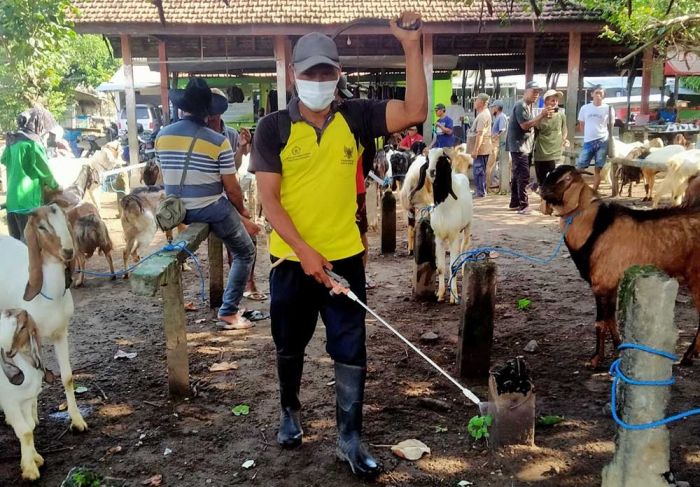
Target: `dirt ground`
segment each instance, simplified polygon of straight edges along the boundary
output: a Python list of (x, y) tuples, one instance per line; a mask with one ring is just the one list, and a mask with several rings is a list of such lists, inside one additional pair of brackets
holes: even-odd
[[(268, 320), (247, 331), (220, 331), (205, 306), (187, 314), (192, 397), (176, 403), (167, 395), (164, 339), (160, 301), (132, 295), (128, 282), (89, 278), (84, 288), (72, 291), (77, 306), (70, 330), (71, 356), (77, 384), (88, 390), (77, 397), (91, 429), (83, 434), (66, 433), (67, 419), (55, 414), (64, 399), (61, 384), (46, 385), (39, 399), (40, 423), (35, 432), (37, 448), (46, 460), (38, 486), (57, 486), (73, 466), (86, 466), (114, 479), (114, 485), (138, 485), (155, 475), (162, 475), (163, 485), (182, 486), (298, 486), (362, 486), (334, 456), (335, 424), (332, 362), (325, 352), (322, 323), (308, 349), (302, 388), (304, 443), (299, 450), (283, 451), (275, 443), (278, 409), (275, 355)], [(374, 319), (367, 319), (369, 367), (365, 408), (365, 440), (372, 445), (391, 445), (409, 438), (419, 439), (430, 447), (433, 453), (414, 463), (399, 459), (383, 446), (371, 448), (385, 468), (377, 483), (386, 486), (455, 486), (464, 479), (478, 486), (537, 486), (579, 487), (599, 485), (601, 468), (613, 458), (615, 426), (606, 407), (610, 397), (610, 380), (606, 371), (590, 371), (585, 364), (594, 347), (594, 301), (587, 284), (580, 278), (565, 249), (547, 268), (505, 257), (498, 257), (498, 291), (492, 364), (524, 354), (532, 370), (537, 393), (537, 413), (563, 415), (566, 421), (549, 429), (536, 429), (536, 447), (514, 447), (495, 452), (471, 441), (465, 426), (478, 411), (463, 395)], [(419, 346), (445, 369), (454, 373), (460, 306), (412, 302), (410, 278), (412, 265), (406, 249), (405, 218), (400, 213), (397, 254), (380, 256), (377, 232), (370, 233), (371, 252), (368, 273), (379, 285), (369, 292), (369, 304), (416, 344), (425, 331), (439, 334), (437, 342)], [(549, 256), (559, 238), (556, 219), (541, 215), (519, 216), (507, 211), (507, 197), (492, 196), (475, 202), (472, 246), (500, 244), (535, 256)], [(700, 485), (700, 450), (696, 418), (672, 425), (672, 467), (680, 479)], [(698, 406), (700, 364), (686, 368), (676, 367), (671, 410), (675, 412)], [(0, 485), (19, 485), (19, 444), (9, 427), (0, 428)], [(681, 332), (677, 351), (681, 353), (691, 340), (698, 319), (686, 290), (681, 290), (675, 310)], [(114, 255), (118, 263), (123, 242), (111, 195), (105, 196), (107, 221), (119, 250)], [(267, 291), (268, 258), (261, 238), (256, 276), (261, 288)], [(186, 301), (195, 301), (199, 283), (193, 271), (184, 274)], [(219, 361), (237, 361), (238, 370), (212, 373), (208, 366)], [(251, 407), (249, 416), (233, 416), (230, 408), (243, 402)], [(107, 263), (100, 257), (92, 258), (87, 268), (104, 271)], [(479, 397), (486, 398), (486, 383), (467, 383)], [(539, 353), (525, 354), (522, 349), (532, 338), (539, 343)], [(117, 349), (138, 354), (133, 360), (114, 360)], [(526, 296), (533, 303), (528, 311), (519, 311), (515, 303)], [(268, 302), (243, 301), (249, 308), (266, 309)], [(444, 402), (440, 409), (422, 399), (426, 397)], [(246, 459), (256, 461), (250, 470), (241, 468)], [(49, 365), (57, 371), (53, 354), (49, 353)], [(197, 253), (206, 264), (205, 247)]]

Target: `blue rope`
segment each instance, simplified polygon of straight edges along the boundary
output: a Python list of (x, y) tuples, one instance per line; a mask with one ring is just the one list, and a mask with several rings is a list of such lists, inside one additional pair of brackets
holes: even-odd
[[(451, 288), (451, 283), (461, 268), (468, 262), (476, 262), (488, 258), (488, 254), (492, 252), (497, 252), (514, 257), (523, 259), (538, 265), (548, 265), (556, 258), (565, 242), (565, 238), (569, 227), (578, 213), (570, 216), (565, 219), (565, 226), (562, 232), (560, 240), (550, 256), (544, 259), (527, 255), (507, 248), (497, 246), (489, 247), (482, 247), (469, 250), (463, 252), (458, 255), (451, 269), (450, 278), (447, 285), (450, 289), (450, 293), (454, 294)], [(458, 295), (453, 297), (459, 299)]]
[(196, 269), (200, 279), (200, 298), (202, 302), (205, 302), (205, 282), (200, 263), (197, 257), (187, 246), (186, 241), (180, 241), (180, 242), (167, 244), (160, 249), (150, 254), (128, 268), (124, 270), (111, 273), (104, 273), (88, 271), (84, 270), (75, 272), (82, 273), (86, 275), (97, 277), (120, 277), (129, 273), (154, 256), (173, 251), (185, 251), (188, 255), (194, 261)]
[[(643, 381), (630, 378), (623, 373), (620, 368), (621, 358), (614, 361), (610, 368), (610, 374), (613, 378), (611, 389), (611, 406), (612, 416), (616, 423), (624, 429), (633, 430), (644, 430), (656, 428), (670, 423), (696, 415), (700, 415), (700, 409), (692, 409), (688, 411), (676, 414), (663, 419), (642, 424), (630, 424), (625, 422), (618, 416), (617, 409), (617, 395), (616, 391), (618, 383), (620, 380), (628, 384), (638, 386), (668, 386), (675, 383), (675, 379), (672, 377), (668, 379), (655, 381)], [(618, 350), (634, 349), (666, 358), (675, 362), (677, 358), (674, 354), (642, 345), (631, 343), (623, 343), (618, 348)]]

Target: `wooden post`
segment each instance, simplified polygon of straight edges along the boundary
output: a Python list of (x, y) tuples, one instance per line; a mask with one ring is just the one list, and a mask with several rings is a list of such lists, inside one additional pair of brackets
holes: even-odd
[(575, 149), (574, 142), (575, 138), (578, 114), (578, 92), (580, 88), (579, 80), (580, 76), (581, 42), (581, 32), (570, 32), (569, 37), (568, 66), (567, 72), (568, 78), (566, 100), (566, 113), (568, 136), (570, 143), (571, 150)]
[(223, 297), (224, 287), (223, 260), (223, 248), (222, 241), (213, 233), (209, 233), (208, 238), (208, 253), (209, 275), (209, 286), (210, 308), (216, 308), (221, 306)]
[(505, 144), (499, 144), (498, 155), (499, 181), (500, 186), (499, 191), (503, 194), (510, 194), (511, 176), (511, 164), (510, 153), (506, 149)]
[(418, 213), (415, 229), (414, 260), (413, 279), (413, 293), (414, 299), (424, 301), (435, 301), (437, 297), (436, 294), (436, 273), (437, 269), (435, 253), (435, 245), (434, 234), (428, 218), (422, 218)]
[(159, 40), (158, 45), (159, 58), (160, 78), (161, 101), (163, 118), (163, 125), (166, 125), (170, 123), (169, 101), (168, 90), (169, 79), (168, 72), (166, 48), (166, 44), (164, 40)]
[(174, 262), (168, 269), (163, 277), (162, 295), (164, 311), (163, 315), (166, 345), (166, 354), (169, 390), (172, 396), (185, 396), (189, 394), (189, 371), (186, 328), (186, 323), (180, 267), (179, 263)]
[(432, 140), (433, 114), (434, 114), (433, 110), (435, 103), (433, 95), (433, 39), (432, 34), (424, 33), (423, 36), (423, 62), (427, 88), (428, 115), (423, 125), (423, 137), (426, 145), (430, 145)]
[[(625, 274), (619, 289), (620, 326), (624, 333), (624, 342), (642, 345), (675, 354), (678, 330), (674, 323), (674, 307), (679, 284), (655, 267), (631, 267)], [(602, 469), (602, 487), (667, 487), (668, 483), (662, 476), (670, 470), (670, 434), (666, 426), (642, 430), (629, 430), (618, 426), (615, 452), (612, 462)], [(662, 419), (665, 415), (670, 396), (670, 386), (637, 386), (618, 381), (619, 406), (612, 404), (619, 412), (620, 419), (629, 424), (642, 424)], [(623, 351), (620, 369), (628, 378), (645, 381), (666, 380), (672, 376), (673, 360), (637, 350), (629, 349)]]
[(462, 311), (459, 328), (459, 338), (457, 354), (457, 364), (460, 377), (472, 379), (487, 379), (489, 375), (496, 296), (496, 265), (494, 261), (487, 260), (466, 264), (462, 288)]
[(286, 108), (287, 102), (287, 88), (289, 84), (287, 77), (287, 69), (291, 61), (290, 48), (290, 42), (287, 36), (281, 35), (276, 35), (274, 38), (274, 52), (276, 64), (276, 85), (278, 101), (278, 109), (280, 110)]
[(391, 189), (389, 187), (382, 196), (381, 205), (381, 254), (394, 253), (396, 249), (396, 199)]
[(680, 81), (679, 77), (676, 73), (674, 80), (674, 101), (677, 105), (678, 101), (679, 89)]
[(527, 37), (526, 40), (525, 65), (525, 74), (526, 82), (532, 81), (534, 77), (535, 53), (535, 37)]
[(644, 50), (642, 72), (642, 79), (641, 100), (640, 113), (644, 115), (649, 115), (649, 100), (651, 91), (653, 60), (653, 46)]
[(138, 148), (136, 106), (133, 71), (133, 64), (130, 47), (130, 40), (128, 35), (121, 34), (121, 44), (124, 67), (124, 71), (126, 84), (125, 89), (127, 123), (130, 161), (130, 165), (138, 164)]

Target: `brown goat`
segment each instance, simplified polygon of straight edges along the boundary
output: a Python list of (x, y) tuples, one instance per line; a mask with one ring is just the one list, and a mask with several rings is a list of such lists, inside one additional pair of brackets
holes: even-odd
[(688, 180), (688, 186), (684, 195), (683, 200), (682, 206), (687, 207), (700, 207), (700, 176), (694, 176)]
[[(123, 252), (124, 268), (128, 268), (128, 259), (130, 255), (136, 263), (140, 260), (139, 252), (147, 249), (153, 239), (157, 230), (155, 215), (158, 204), (166, 197), (163, 188), (150, 186), (136, 188), (128, 195), (124, 196), (120, 202), (121, 212), (120, 216), (126, 244)], [(124, 278), (129, 278), (125, 273)]]
[[(114, 274), (113, 260), (111, 254), (113, 248), (113, 244), (106, 226), (104, 222), (100, 217), (97, 208), (92, 204), (85, 202), (72, 210), (68, 214), (68, 218), (73, 230), (74, 237), (77, 249), (76, 260), (76, 267), (79, 273), (75, 283), (75, 287), (79, 287), (84, 284), (85, 276), (82, 272), (85, 268), (86, 261), (98, 250), (100, 254), (105, 256), (109, 266), (110, 272)], [(113, 280), (117, 278), (113, 276), (109, 279)]]
[[(596, 301), (596, 349), (590, 363), (595, 368), (599, 366), (604, 358), (605, 335), (609, 332), (616, 348), (621, 342), (615, 317), (618, 284), (626, 269), (636, 265), (654, 265), (673, 277), (684, 279), (693, 297), (696, 307), (700, 312), (700, 208), (678, 208), (650, 210), (633, 210), (614, 203), (605, 203), (597, 199), (595, 193), (584, 181), (580, 173), (572, 166), (560, 166), (548, 175), (541, 189), (545, 214), (554, 213), (561, 218), (561, 227), (565, 227), (566, 218), (573, 218), (566, 233), (565, 242), (581, 276), (590, 284)], [(697, 335), (683, 357), (682, 364), (690, 364), (700, 350)]]

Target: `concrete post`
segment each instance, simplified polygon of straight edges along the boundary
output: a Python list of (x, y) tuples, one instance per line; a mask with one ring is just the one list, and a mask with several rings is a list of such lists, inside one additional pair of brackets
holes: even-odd
[[(655, 268), (635, 266), (627, 270), (619, 289), (620, 324), (624, 332), (624, 342), (644, 345), (656, 349), (674, 353), (678, 334), (674, 321), (674, 307), (679, 283)], [(643, 430), (628, 430), (618, 426), (615, 452), (612, 462), (602, 470), (602, 487), (669, 487), (662, 475), (670, 470), (670, 434), (666, 426)], [(618, 408), (620, 419), (629, 424), (643, 424), (661, 419), (665, 416), (670, 394), (670, 386), (636, 386), (619, 382), (620, 403)], [(627, 377), (645, 381), (656, 381), (668, 379), (672, 374), (672, 360), (642, 351), (629, 349), (622, 352), (621, 370)]]

